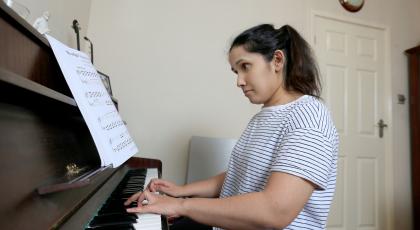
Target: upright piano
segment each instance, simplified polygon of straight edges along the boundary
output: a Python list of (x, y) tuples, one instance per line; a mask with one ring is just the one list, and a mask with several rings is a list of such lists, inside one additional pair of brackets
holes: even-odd
[(100, 170), (100, 159), (92, 138), (81, 114), (60, 70), (57, 62), (47, 40), (30, 25), (0, 0), (0, 211), (0, 229), (134, 229), (168, 229), (165, 217), (153, 214), (135, 215), (126, 213), (122, 201), (132, 193), (143, 188), (152, 177), (161, 177), (162, 165), (161, 160), (132, 157), (120, 167)]

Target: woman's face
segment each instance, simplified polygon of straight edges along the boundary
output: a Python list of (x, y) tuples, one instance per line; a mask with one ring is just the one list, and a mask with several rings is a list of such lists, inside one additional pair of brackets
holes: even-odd
[(265, 106), (270, 106), (274, 105), (283, 91), (283, 62), (284, 64), (283, 53), (280, 51), (276, 51), (273, 60), (268, 63), (260, 53), (251, 53), (247, 51), (241, 45), (233, 48), (229, 54), (229, 61), (232, 71), (237, 74), (237, 86), (241, 88), (245, 96), (254, 104), (262, 104)]

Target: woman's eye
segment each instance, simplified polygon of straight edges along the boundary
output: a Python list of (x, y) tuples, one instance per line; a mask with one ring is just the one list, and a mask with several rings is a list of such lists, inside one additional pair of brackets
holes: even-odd
[(251, 65), (247, 63), (243, 63), (245, 64), (242, 64), (242, 69), (245, 71), (249, 70), (250, 66)]

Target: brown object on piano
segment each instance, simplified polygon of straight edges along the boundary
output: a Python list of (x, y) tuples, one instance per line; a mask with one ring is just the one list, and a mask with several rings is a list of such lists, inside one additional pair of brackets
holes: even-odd
[[(21, 18), (2, 1), (0, 1), (0, 161), (0, 229), (49, 229), (61, 227), (66, 220), (78, 213), (80, 207), (93, 198), (100, 200), (95, 193), (106, 185), (111, 178), (118, 180), (120, 172), (128, 168), (149, 167), (158, 167), (160, 175), (162, 167), (159, 160), (131, 158), (128, 163), (117, 169), (108, 168), (97, 173), (87, 180), (74, 180), (85, 173), (92, 172), (100, 167), (100, 160), (98, 153), (88, 129), (59, 68), (58, 64), (46, 39), (29, 24)], [(87, 219), (79, 220), (80, 225), (66, 227), (74, 229), (82, 229), (94, 213), (81, 213)], [(38, 193), (49, 193), (42, 196)]]

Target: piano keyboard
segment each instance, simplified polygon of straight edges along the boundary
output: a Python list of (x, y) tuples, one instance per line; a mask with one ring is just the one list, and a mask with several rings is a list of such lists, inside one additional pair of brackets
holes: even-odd
[[(138, 191), (143, 190), (145, 186), (147, 186), (151, 179), (158, 178), (158, 170), (154, 168), (152, 169), (137, 169), (129, 170), (115, 189), (86, 227), (85, 230), (106, 230), (110, 229), (129, 230), (139, 229), (144, 230), (162, 230), (162, 220), (160, 215), (154, 214), (141, 214), (127, 213), (126, 210), (127, 207), (123, 204), (126, 199)], [(137, 206), (137, 202), (133, 202), (130, 206), (131, 207)]]

